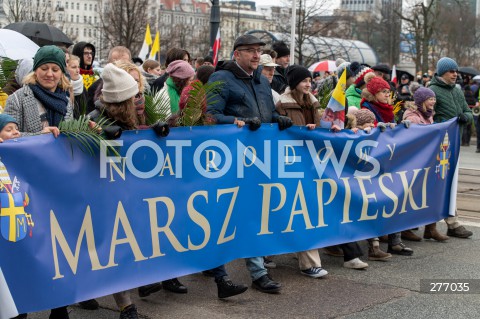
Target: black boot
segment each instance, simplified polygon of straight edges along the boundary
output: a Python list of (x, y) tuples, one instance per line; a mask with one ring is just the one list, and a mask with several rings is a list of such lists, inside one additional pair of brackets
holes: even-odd
[(268, 275), (264, 275), (252, 282), (252, 286), (256, 289), (262, 291), (260, 292), (269, 293), (276, 293), (280, 291), (282, 286), (280, 283), (273, 281)]
[(80, 308), (88, 310), (96, 310), (99, 308), (99, 304), (95, 299), (92, 299), (80, 302), (79, 301)]
[(67, 306), (66, 306), (58, 308), (52, 309), (50, 314), (49, 319), (69, 319), (69, 315), (67, 310)]
[(143, 298), (149, 296), (149, 295), (154, 293), (157, 292), (162, 289), (162, 284), (160, 283), (153, 283), (155, 284), (151, 284), (139, 287), (138, 290), (139, 297)]
[(218, 298), (226, 298), (240, 294), (246, 291), (248, 288), (247, 286), (240, 284), (234, 284), (227, 276), (223, 276), (217, 283), (218, 291)]
[(187, 293), (188, 291), (187, 287), (182, 284), (177, 278), (173, 278), (173, 279), (166, 280), (162, 282), (162, 285), (164, 289), (175, 293)]

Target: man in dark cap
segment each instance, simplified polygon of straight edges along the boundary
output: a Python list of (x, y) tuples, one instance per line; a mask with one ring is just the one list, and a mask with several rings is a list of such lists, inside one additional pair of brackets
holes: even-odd
[[(261, 72), (259, 68), (260, 59), (265, 43), (254, 36), (246, 34), (237, 38), (234, 44), (234, 61), (218, 62), (216, 72), (210, 77), (209, 82), (223, 81), (220, 93), (214, 98), (208, 100), (207, 112), (215, 117), (218, 124), (236, 124), (240, 127), (248, 123), (250, 130), (256, 130), (264, 123), (270, 123), (277, 122), (280, 129), (284, 129), (292, 125), (291, 120), (287, 117), (279, 115), (275, 110), (271, 89), (268, 79)], [(250, 272), (253, 287), (265, 293), (278, 293), (281, 289), (281, 284), (272, 280), (264, 266), (263, 256), (244, 259)], [(213, 270), (215, 274), (215, 280), (218, 285), (226, 274), (224, 267), (220, 266)]]
[(275, 69), (274, 77), (271, 85), (273, 90), (280, 94), (284, 92), (288, 84), (286, 76), (286, 70), (290, 63), (290, 50), (286, 44), (283, 41), (273, 42), (272, 49), (277, 53), (277, 57), (275, 63), (280, 64)]

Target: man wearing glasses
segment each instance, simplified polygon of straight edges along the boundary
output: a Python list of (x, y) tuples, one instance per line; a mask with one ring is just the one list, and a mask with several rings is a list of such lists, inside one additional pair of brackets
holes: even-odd
[[(293, 124), (288, 117), (280, 116), (275, 110), (271, 89), (268, 79), (262, 75), (259, 66), (262, 49), (265, 43), (254, 36), (246, 34), (237, 38), (234, 44), (234, 61), (220, 61), (217, 65), (216, 70), (210, 78), (209, 82), (221, 81), (223, 83), (220, 93), (209, 101), (207, 112), (215, 117), (217, 124), (235, 124), (241, 127), (247, 124), (251, 130), (256, 130), (264, 123), (270, 123), (277, 122), (281, 130), (289, 127)], [(263, 257), (245, 258), (247, 267), (250, 273), (253, 287), (265, 293), (278, 293), (281, 289), (281, 284), (272, 280), (264, 266)], [(213, 269), (216, 283), (221, 284), (222, 278), (226, 278), (225, 268), (221, 266)]]
[(88, 91), (89, 88), (98, 78), (94, 76), (94, 73), (92, 65), (95, 57), (95, 48), (92, 43), (83, 42), (79, 42), (73, 47), (72, 54), (78, 56), (80, 59), (80, 74), (83, 78), (85, 87)]
[[(455, 86), (458, 74), (458, 65), (452, 58), (444, 57), (437, 62), (436, 74), (432, 78), (429, 88), (436, 93), (436, 103), (434, 109), (435, 112), (434, 117), (434, 122), (442, 122), (450, 119), (456, 117), (460, 126), (460, 137), (466, 124), (472, 122), (473, 118), (472, 112), (468, 106), (462, 90)], [(467, 238), (472, 236), (472, 232), (468, 230), (458, 222), (458, 216), (445, 218), (448, 228), (447, 235), (460, 238)]]

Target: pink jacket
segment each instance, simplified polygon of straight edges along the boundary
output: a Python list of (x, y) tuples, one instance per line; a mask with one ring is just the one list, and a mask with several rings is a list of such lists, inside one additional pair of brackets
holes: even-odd
[(433, 114), (430, 118), (426, 119), (423, 116), (418, 110), (407, 109), (404, 114), (403, 116), (403, 120), (409, 120), (411, 123), (416, 124), (432, 124), (434, 123), (433, 118)]

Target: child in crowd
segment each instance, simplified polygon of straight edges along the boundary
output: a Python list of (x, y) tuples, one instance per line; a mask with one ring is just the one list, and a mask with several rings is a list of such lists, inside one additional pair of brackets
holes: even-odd
[[(434, 113), (434, 106), (436, 102), (436, 98), (435, 94), (431, 89), (423, 87), (418, 87), (414, 92), (413, 99), (414, 97), (414, 103), (407, 104), (409, 105), (403, 116), (403, 120), (409, 120), (413, 124), (424, 124), (426, 125), (434, 123), (433, 117)], [(436, 223), (432, 223), (425, 226), (423, 238), (428, 239), (433, 239), (439, 241), (444, 241), (450, 238), (449, 237), (438, 232), (436, 227)]]

